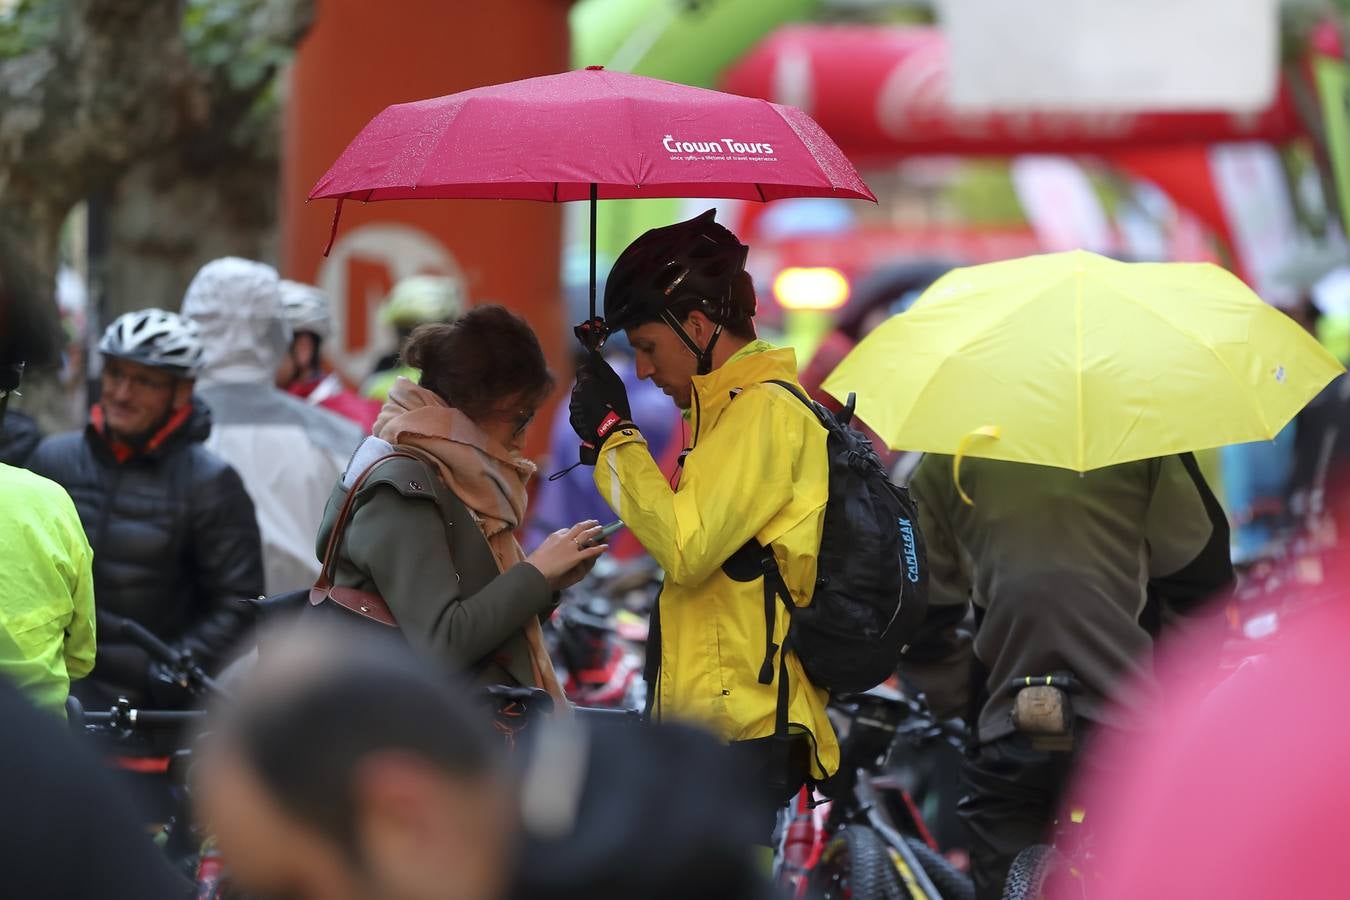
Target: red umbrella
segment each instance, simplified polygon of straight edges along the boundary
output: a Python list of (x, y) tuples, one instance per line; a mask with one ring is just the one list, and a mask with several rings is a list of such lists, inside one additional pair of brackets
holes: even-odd
[(362, 130), (310, 193), (309, 198), (338, 198), (333, 227), (335, 234), (342, 201), (429, 198), (527, 199), (551, 202), (591, 199), (591, 317), (595, 317), (595, 200), (649, 197), (710, 197), (763, 201), (791, 197), (840, 197), (876, 200), (845, 156), (819, 126), (801, 110), (761, 100), (591, 67), (581, 70), (482, 87), (448, 96), (387, 107)]

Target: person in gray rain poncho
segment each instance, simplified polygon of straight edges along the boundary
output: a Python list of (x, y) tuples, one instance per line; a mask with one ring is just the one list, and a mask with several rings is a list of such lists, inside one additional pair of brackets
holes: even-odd
[(288, 350), (290, 334), (283, 314), (278, 273), (271, 265), (229, 256), (203, 265), (186, 290), (181, 312), (198, 324), (205, 347), (205, 361), (198, 380), (198, 395), (210, 406), (215, 424), (206, 446), (236, 468), (255, 504), (263, 543), (266, 590), (270, 594), (306, 587), (318, 576), (320, 567), (312, 549), (329, 492), (363, 435), (358, 427), (328, 411), (313, 406), (274, 387), (275, 370)]

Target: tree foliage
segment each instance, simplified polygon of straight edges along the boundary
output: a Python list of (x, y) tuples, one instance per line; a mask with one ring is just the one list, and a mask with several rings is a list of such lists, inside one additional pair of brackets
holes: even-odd
[(9, 6), (0, 5), (0, 58), (14, 57), (49, 43), (56, 32), (58, 21), (58, 4), (52, 0), (21, 0)]
[[(154, 168), (166, 166), (176, 176), (204, 167), (216, 174), (231, 160), (246, 168), (263, 158), (275, 166), (277, 76), (314, 17), (314, 0), (0, 0), (0, 264), (20, 322), (33, 336), (29, 360), (50, 359), (57, 333), (52, 288), (61, 225), (74, 205), (94, 195), (117, 197), (120, 184), (139, 171), (135, 192), (173, 191), (171, 179), (154, 176)], [(191, 233), (180, 220), (170, 226)]]

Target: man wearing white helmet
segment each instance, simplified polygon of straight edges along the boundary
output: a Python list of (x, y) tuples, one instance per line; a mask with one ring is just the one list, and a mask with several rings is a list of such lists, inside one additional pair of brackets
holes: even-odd
[(368, 434), (381, 408), (380, 402), (359, 396), (345, 385), (336, 371), (326, 371), (323, 362), (323, 342), (332, 334), (332, 313), (327, 295), (315, 286), (289, 280), (281, 280), (280, 287), (283, 311), (292, 334), (289, 352), (283, 359), (277, 371), (276, 382), (278, 387), (314, 406), (319, 406), (350, 420)]
[(290, 345), (290, 331), (282, 307), (280, 279), (273, 266), (228, 256), (203, 265), (186, 290), (181, 312), (199, 327), (205, 350), (199, 392), (211, 409), (216, 424), (207, 445), (236, 467), (255, 505), (263, 543), (266, 591), (271, 595), (312, 585), (321, 569), (314, 553), (314, 542), (329, 493), (363, 435), (357, 426), (326, 410), (312, 406), (275, 387), (276, 372)]
[[(213, 426), (208, 408), (194, 397), (195, 380), (203, 361), (202, 337), (193, 323), (173, 312), (149, 309), (123, 314), (109, 326), (97, 347), (102, 355), (101, 392), (84, 431), (57, 435), (43, 441), (30, 462), (30, 469), (62, 485), (71, 495), (94, 553), (93, 584), (98, 610), (134, 620), (168, 642), (190, 649), (209, 670), (216, 666), (247, 624), (249, 616), (239, 601), (257, 596), (263, 588), (261, 546), (252, 503), (236, 471), (202, 445)], [(87, 703), (108, 704), (122, 694), (138, 704), (177, 706), (184, 700), (168, 676), (137, 647), (100, 636), (94, 673), (74, 691)]]
[(466, 299), (461, 278), (448, 276), (417, 275), (402, 279), (394, 286), (379, 313), (382, 324), (393, 327), (397, 335), (397, 350), (381, 358), (361, 388), (362, 394), (383, 403), (396, 379), (401, 376), (416, 382), (419, 376), (417, 371), (402, 364), (400, 358), (401, 350), (413, 329), (422, 324), (452, 323), (465, 311)]

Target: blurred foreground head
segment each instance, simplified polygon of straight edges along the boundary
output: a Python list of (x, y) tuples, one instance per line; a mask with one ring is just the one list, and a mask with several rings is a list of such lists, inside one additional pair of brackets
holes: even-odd
[(500, 896), (508, 858), (512, 818), (506, 785), (495, 768), (485, 725), (458, 684), (422, 662), (397, 643), (311, 624), (266, 640), (260, 662), (232, 700), (216, 712), (196, 784), (203, 820), (215, 835), (234, 883), (254, 895), (301, 900), (354, 900), (358, 898), (468, 900)]
[(778, 896), (765, 878), (755, 846), (763, 828), (753, 772), (746, 771), (715, 736), (690, 726), (662, 722), (645, 726), (592, 724), (589, 728), (564, 720), (551, 722), (534, 734), (532, 746), (522, 753), (519, 792), (520, 829), (509, 900), (763, 900)]

